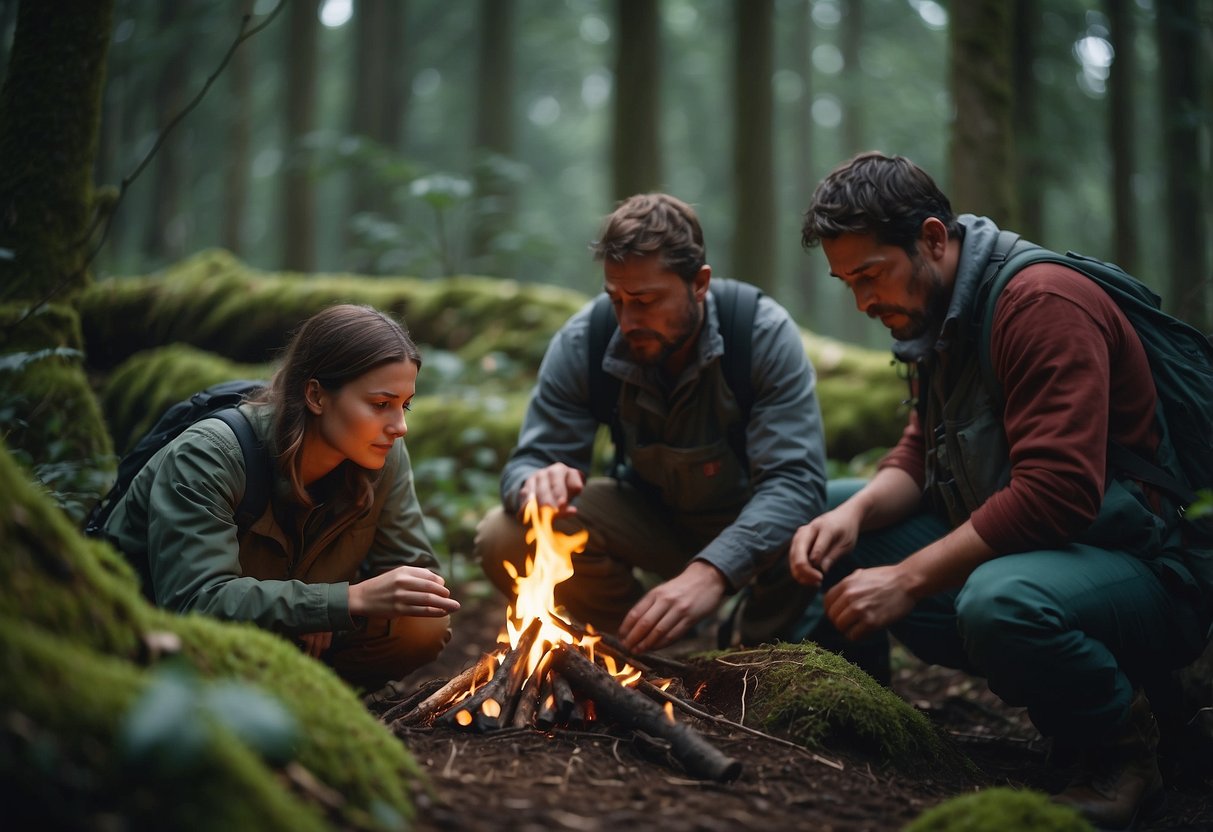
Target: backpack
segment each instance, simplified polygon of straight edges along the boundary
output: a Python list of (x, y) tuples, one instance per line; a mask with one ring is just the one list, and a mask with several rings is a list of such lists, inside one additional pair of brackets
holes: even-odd
[(1002, 231), (994, 254), (978, 289), (983, 337), (978, 339), (979, 360), (987, 386), (1001, 398), (1000, 386), (994, 378), (991, 357), (990, 337), (998, 295), (1010, 278), (1027, 266), (1043, 262), (1056, 263), (1088, 276), (1116, 302), (1134, 328), (1145, 349), (1157, 391), (1160, 420), (1178, 459), (1178, 471), (1165, 469), (1114, 443), (1109, 446), (1108, 465), (1167, 492), (1185, 508), (1197, 499), (1197, 490), (1213, 488), (1213, 348), (1208, 337), (1193, 327), (1161, 310), (1161, 297), (1116, 265), (1069, 251), (1064, 256), (1018, 238), (1013, 232)]
[[(716, 300), (721, 332), (725, 348), (720, 360), (723, 375), (743, 414), (742, 423), (730, 430), (728, 440), (732, 448), (744, 465), (747, 458), (745, 447), (745, 425), (748, 421), (754, 398), (751, 380), (751, 348), (753, 324), (761, 291), (751, 284), (729, 279), (712, 279), (710, 287)], [(608, 425), (615, 454), (610, 474), (618, 479), (624, 469), (625, 436), (617, 414), (621, 381), (603, 370), (602, 364), (608, 343), (619, 325), (609, 297), (602, 293), (594, 302), (590, 318), (588, 359), (590, 411), (599, 423)]]
[(85, 521), (84, 533), (92, 537), (103, 537), (104, 527), (118, 502), (128, 490), (137, 474), (156, 453), (194, 423), (207, 418), (219, 418), (231, 427), (241, 447), (246, 475), (246, 488), (236, 512), (236, 524), (241, 529), (247, 529), (264, 511), (269, 500), (271, 473), (267, 450), (257, 438), (249, 421), (236, 407), (254, 393), (266, 387), (263, 381), (236, 380), (218, 383), (193, 394), (190, 398), (171, 405), (154, 425), (119, 462), (115, 483), (110, 490), (90, 511)]

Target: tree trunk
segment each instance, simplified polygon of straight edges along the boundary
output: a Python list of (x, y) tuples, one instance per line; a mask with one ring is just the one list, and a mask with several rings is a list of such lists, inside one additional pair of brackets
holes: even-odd
[[(182, 192), (185, 172), (184, 124), (167, 135), (148, 171), (151, 178), (151, 194), (143, 241), (144, 253), (155, 261), (175, 260), (184, 255)], [(153, 93), (156, 134), (161, 135), (172, 120), (184, 109), (187, 99), (186, 85), (188, 69), (187, 38), (178, 31), (189, 10), (187, 1), (160, 4), (157, 19), (157, 28), (160, 38), (173, 43), (158, 71)]]
[(840, 42), (844, 68), (841, 135), (844, 155), (854, 155), (866, 149), (864, 136), (865, 132), (863, 121), (864, 108), (862, 99), (863, 75), (860, 63), (860, 49), (863, 38), (864, 14), (864, 0), (846, 0), (843, 5), (842, 27)]
[(59, 287), (74, 291), (87, 285), (88, 234), (93, 212), (92, 168), (97, 147), (103, 81), (112, 25), (113, 0), (66, 0), (54, 3), (29, 0), (20, 4), (9, 65), (0, 96), (0, 192), (0, 300), (39, 298)]
[(1114, 54), (1108, 80), (1109, 104), (1109, 140), (1112, 160), (1111, 181), (1114, 221), (1113, 236), (1113, 258), (1123, 269), (1136, 274), (1140, 266), (1133, 180), (1135, 172), (1136, 136), (1137, 122), (1135, 117), (1132, 87), (1138, 73), (1134, 42), (1133, 0), (1106, 0), (1106, 8), (1110, 25), (1110, 41)]
[(1158, 43), (1160, 56), (1160, 98), (1166, 189), (1166, 238), (1169, 281), (1164, 293), (1169, 309), (1207, 332), (1213, 324), (1209, 311), (1209, 291), (1205, 251), (1205, 218), (1201, 186), (1205, 172), (1201, 151), (1200, 84), (1201, 59), (1197, 0), (1170, 0), (1157, 6)]
[(951, 200), (956, 211), (987, 215), (1000, 225), (1015, 227), (1018, 219), (1014, 206), (1012, 155), (1013, 142), (1010, 87), (1011, 15), (1009, 5), (999, 0), (974, 0), (951, 4), (951, 50), (949, 74), (955, 109), (950, 148)]
[(1046, 180), (1043, 174), (1038, 85), (1033, 69), (1036, 60), (1040, 38), (1040, 0), (1020, 0), (1014, 7), (1013, 81), (1014, 89), (1014, 152), (1017, 183), (1016, 193), (1019, 209), (1019, 225), (1017, 229), (1025, 238), (1040, 243), (1044, 241), (1044, 198), (1043, 185)]
[(661, 187), (659, 111), (660, 65), (660, 14), (657, 0), (617, 0), (615, 84), (612, 152), (613, 196), (618, 200)]
[(315, 196), (309, 173), (309, 154), (304, 146), (304, 139), (314, 125), (318, 21), (316, 0), (293, 0), (287, 8), (288, 26), (286, 87), (287, 145), (288, 151), (283, 180), (283, 267), (288, 270), (307, 272), (314, 270)]
[[(355, 22), (355, 72), (350, 132), (361, 139), (370, 141), (376, 146), (369, 157), (374, 158), (380, 150), (397, 151), (400, 137), (401, 115), (398, 98), (401, 92), (398, 79), (407, 75), (402, 69), (400, 52), (404, 34), (403, 13), (406, 7), (403, 0), (360, 0), (356, 7)], [(386, 214), (392, 211), (391, 194), (381, 179), (376, 176), (373, 165), (362, 165), (351, 178), (353, 189), (349, 214), (371, 212)]]
[[(231, 102), (231, 118), (228, 128), (227, 160), (223, 180), (223, 207), (221, 221), (221, 244), (230, 251), (239, 255), (243, 253), (243, 230), (250, 186), (251, 152), (252, 99), (251, 92), (252, 60), (250, 49), (255, 48), (253, 42), (246, 42), (236, 49), (228, 68)], [(253, 2), (244, 0), (244, 13), (251, 13)]]
[[(813, 73), (811, 59), (813, 25), (811, 15), (811, 4), (806, 0), (796, 6), (796, 36), (793, 53), (794, 66), (802, 80), (802, 94), (796, 105), (794, 124), (796, 133), (795, 150), (797, 209), (803, 211), (810, 203), (815, 184), (812, 156), (814, 133), (811, 111), (813, 99), (812, 86)], [(822, 294), (817, 283), (818, 264), (821, 257), (820, 252), (803, 252), (797, 260), (798, 285), (792, 287), (786, 296), (793, 302), (798, 320), (807, 321), (809, 326), (819, 332), (824, 332), (823, 326), (829, 315), (820, 313), (818, 299)]]
[(9, 45), (15, 24), (18, 5), (18, 0), (0, 0), (0, 81), (3, 80), (9, 58)]
[(475, 134), (477, 203), (471, 241), (471, 255), (479, 260), (477, 270), (486, 272), (485, 261), (491, 254), (494, 240), (509, 229), (515, 201), (512, 182), (503, 172), (500, 163), (514, 154), (514, 58), (516, 5), (514, 0), (481, 0)]
[(735, 0), (734, 109), (734, 235), (732, 276), (752, 282), (768, 293), (774, 293), (776, 273), (775, 200), (773, 177), (773, 95), (772, 90), (774, 1), (770, 0)]

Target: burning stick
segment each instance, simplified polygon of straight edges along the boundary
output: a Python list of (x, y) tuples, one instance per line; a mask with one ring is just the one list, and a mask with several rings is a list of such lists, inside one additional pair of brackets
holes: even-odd
[(550, 663), (550, 655), (545, 653), (534, 673), (528, 679), (518, 697), (518, 701), (510, 725), (514, 727), (531, 727), (535, 721), (543, 689), (543, 681), (547, 676)]
[(569, 682), (592, 700), (596, 708), (613, 716), (616, 721), (669, 741), (674, 755), (691, 775), (720, 782), (734, 781), (741, 773), (742, 763), (725, 755), (709, 743), (689, 725), (673, 722), (659, 705), (632, 689), (623, 687), (607, 673), (574, 648), (558, 645), (551, 650), (553, 669), (568, 678)]
[(490, 678), (497, 663), (498, 653), (487, 653), (477, 662), (471, 665), (444, 685), (418, 703), (414, 704), (407, 700), (385, 712), (381, 717), (381, 722), (404, 726), (415, 725), (442, 708), (460, 693), (471, 688), (480, 677)]
[(473, 728), (481, 731), (492, 730), (510, 722), (517, 695), (525, 680), (527, 658), (541, 627), (541, 622), (537, 617), (529, 625), (518, 640), (517, 646), (507, 654), (490, 681), (480, 688), (470, 697), (449, 710), (435, 721), (450, 727)]

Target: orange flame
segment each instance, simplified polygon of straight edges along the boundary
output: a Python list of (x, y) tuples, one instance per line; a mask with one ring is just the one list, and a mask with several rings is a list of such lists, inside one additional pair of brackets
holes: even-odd
[[(524, 507), (524, 520), (528, 525), (526, 541), (534, 546), (534, 554), (526, 559), (526, 575), (519, 575), (509, 562), (504, 565), (515, 583), (516, 602), (508, 609), (505, 630), (497, 641), (516, 647), (521, 635), (535, 618), (541, 621), (539, 634), (527, 659), (528, 678), (553, 644), (563, 643), (574, 645), (587, 652), (592, 661), (594, 657), (594, 646), (602, 637), (594, 634), (591, 626), (586, 628), (590, 635), (577, 639), (556, 621), (566, 622), (557, 615), (554, 597), (555, 586), (573, 575), (572, 555), (584, 550), (589, 534), (583, 530), (570, 536), (551, 528), (556, 510), (550, 506), (539, 506), (533, 496)], [(610, 673), (624, 684), (636, 684), (641, 674), (629, 665), (617, 669), (611, 657), (605, 656)]]

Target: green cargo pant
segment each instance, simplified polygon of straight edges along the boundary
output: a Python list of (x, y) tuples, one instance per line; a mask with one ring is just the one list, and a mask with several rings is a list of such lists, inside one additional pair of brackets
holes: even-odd
[[(963, 670), (987, 678), (991, 690), (1011, 705), (1024, 706), (1040, 733), (1084, 744), (1106, 736), (1128, 711), (1134, 688), (1193, 660), (1200, 653), (1209, 622), (1201, 600), (1178, 589), (1146, 561), (1127, 552), (1074, 544), (1062, 548), (1003, 555), (977, 567), (959, 590), (942, 593), (920, 601), (912, 613), (889, 630), (921, 660)], [(822, 594), (855, 569), (894, 564), (950, 531), (950, 526), (933, 514), (923, 513), (893, 527), (862, 535), (853, 554), (836, 564), (826, 576)], [(833, 643), (841, 638), (815, 604), (801, 621), (798, 635)], [(828, 507), (837, 506), (864, 485), (860, 480), (830, 481), (827, 490)]]

